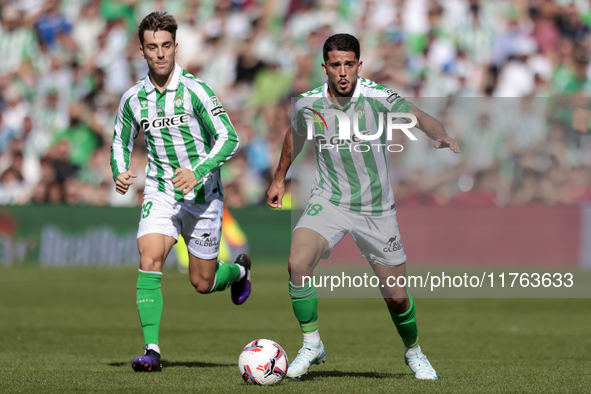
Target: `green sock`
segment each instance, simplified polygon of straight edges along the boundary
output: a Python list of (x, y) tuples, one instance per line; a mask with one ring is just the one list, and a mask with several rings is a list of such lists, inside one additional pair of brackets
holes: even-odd
[(289, 289), (292, 300), (292, 305), (294, 313), (299, 322), (303, 334), (308, 334), (314, 332), (318, 327), (318, 315), (317, 311), (318, 301), (318, 293), (316, 288), (311, 282), (303, 286), (296, 286), (289, 282)]
[(414, 302), (410, 294), (408, 294), (410, 305), (407, 311), (401, 314), (398, 314), (392, 311), (388, 307), (388, 310), (399, 334), (406, 348), (413, 348), (418, 346), (418, 331), (416, 319)]
[(162, 274), (154, 272), (146, 272), (140, 270), (137, 283), (137, 306), (144, 336), (145, 345), (152, 344), (158, 344), (158, 339), (162, 313), (163, 307), (163, 302), (161, 288), (161, 280)]
[(240, 268), (238, 265), (231, 263), (227, 263), (221, 260), (217, 262), (217, 265), (215, 277), (214, 284), (210, 292), (211, 293), (219, 291), (224, 291), (234, 283), (240, 276)]

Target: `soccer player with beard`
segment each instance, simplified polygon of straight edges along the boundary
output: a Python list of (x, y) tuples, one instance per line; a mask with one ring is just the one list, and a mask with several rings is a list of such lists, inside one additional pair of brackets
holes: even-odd
[(235, 129), (220, 102), (208, 85), (179, 67), (175, 62), (178, 45), (175, 41), (177, 25), (173, 17), (161, 12), (153, 12), (144, 18), (139, 26), (140, 52), (148, 64), (149, 74), (126, 92), (120, 100), (112, 146), (111, 165), (117, 192), (125, 195), (136, 176), (129, 168), (131, 152), (140, 127), (143, 131), (148, 157), (143, 205), (137, 234), (140, 263), (137, 285), (137, 306), (145, 342), (144, 355), (133, 359), (132, 366), (135, 371), (161, 371), (159, 340), (159, 333), (163, 304), (161, 288), (162, 266), (180, 234), (185, 239), (189, 255), (189, 271), (191, 283), (199, 293), (206, 294), (231, 288), (231, 300), (238, 305), (244, 303), (251, 293), (250, 256), (239, 255), (234, 264), (218, 260), (223, 211), (223, 193), (219, 168), (238, 151), (239, 143)]
[[(290, 277), (289, 287), (294, 313), (299, 322), (303, 335), (303, 346), (288, 368), (287, 377), (296, 378), (307, 373), (310, 365), (326, 361), (326, 352), (318, 330), (318, 293), (313, 283), (303, 281), (304, 276), (311, 278), (320, 258), (328, 258), (333, 248), (346, 234), (350, 234), (380, 280), (380, 289), (393, 322), (405, 346), (405, 361), (418, 379), (438, 379), (437, 374), (419, 347), (414, 301), (404, 287), (389, 287), (386, 278), (406, 276), (406, 257), (399, 233), (389, 171), (389, 158), (385, 151), (385, 132), (380, 139), (382, 145), (351, 139), (350, 146), (321, 147), (319, 141), (333, 141), (339, 134), (334, 121), (324, 119), (325, 123), (312, 123), (318, 167), (311, 197), (292, 235), (288, 266)], [(377, 134), (378, 117), (384, 112), (408, 113), (416, 116), (420, 128), (433, 140), (435, 149), (449, 147), (454, 153), (459, 153), (459, 145), (445, 131), (441, 123), (401, 97), (390, 88), (359, 77), (363, 65), (360, 59), (360, 45), (356, 38), (348, 34), (337, 34), (328, 38), (324, 45), (322, 67), (328, 79), (324, 85), (299, 96), (295, 106), (295, 115), (291, 127), (287, 130), (278, 167), (268, 193), (268, 206), (281, 209), (286, 174), (292, 162), (301, 150), (307, 131), (306, 117), (320, 114), (323, 109), (335, 109), (345, 112), (349, 118), (353, 118), (353, 112), (360, 114), (368, 131)], [(357, 142), (370, 148), (349, 149)]]

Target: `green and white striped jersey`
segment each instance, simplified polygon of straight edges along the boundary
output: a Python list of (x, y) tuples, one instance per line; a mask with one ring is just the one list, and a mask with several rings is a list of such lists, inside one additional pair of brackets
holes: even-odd
[[(384, 119), (384, 129), (381, 137), (377, 140), (356, 142), (338, 142), (338, 123), (335, 116), (322, 116), (321, 109), (337, 109), (327, 95), (328, 81), (324, 85), (299, 96), (295, 104), (292, 128), (299, 136), (307, 135), (307, 118), (312, 119), (314, 126), (314, 144), (317, 161), (317, 168), (315, 180), (311, 194), (323, 197), (335, 205), (347, 210), (365, 215), (379, 216), (394, 209), (394, 199), (389, 172), (389, 153), (386, 146), (392, 142), (386, 140), (386, 120)], [(361, 113), (358, 122), (361, 134), (376, 134), (378, 130), (379, 115), (385, 117), (385, 113), (390, 112), (406, 113), (415, 108), (413, 104), (400, 97), (393, 89), (359, 77), (351, 100), (341, 109), (353, 120), (353, 112)], [(320, 148), (320, 144), (328, 144), (335, 147), (330, 149)]]
[(19, 27), (11, 31), (7, 30), (0, 30), (0, 55), (2, 58), (2, 62), (0, 62), (0, 75), (4, 75), (18, 71), (19, 67), (26, 61), (34, 59), (38, 50), (34, 32), (30, 28)]
[[(235, 129), (217, 97), (207, 84), (175, 65), (172, 79), (167, 88), (161, 93), (156, 89), (147, 76), (138, 82), (123, 95), (118, 109), (112, 146), (111, 163), (114, 180), (121, 173), (128, 170), (134, 141), (142, 127), (149, 161), (146, 170), (145, 193), (163, 192), (179, 201), (202, 203), (210, 201), (223, 194), (219, 168), (238, 151), (239, 143)], [(185, 196), (179, 191), (174, 190), (172, 179), (175, 170), (182, 167), (191, 169), (199, 182), (195, 189)]]

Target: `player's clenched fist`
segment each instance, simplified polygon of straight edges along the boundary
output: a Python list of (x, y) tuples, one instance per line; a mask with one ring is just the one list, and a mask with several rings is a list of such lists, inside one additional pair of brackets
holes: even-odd
[(181, 191), (183, 195), (187, 195), (198, 183), (194, 174), (191, 170), (187, 168), (182, 167), (175, 170), (172, 181), (174, 186), (176, 190)]
[(267, 193), (268, 198), (267, 203), (269, 207), (282, 209), (282, 201), (285, 190), (285, 186), (284, 183), (280, 182), (273, 181), (272, 185)]
[(132, 178), (136, 178), (137, 176), (133, 171), (129, 170), (127, 171), (122, 173), (118, 175), (115, 182), (116, 184), (116, 191), (120, 194), (124, 195), (128, 191), (129, 187), (134, 182), (129, 179)]

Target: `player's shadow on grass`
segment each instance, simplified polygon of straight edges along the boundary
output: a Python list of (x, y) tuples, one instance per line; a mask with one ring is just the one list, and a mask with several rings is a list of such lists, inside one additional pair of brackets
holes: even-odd
[(388, 379), (400, 379), (404, 378), (408, 376), (413, 376), (409, 373), (389, 373), (367, 372), (354, 372), (332, 371), (313, 371), (299, 378), (303, 381), (307, 381), (314, 380), (317, 378), (336, 377), (363, 377), (367, 378)]
[[(191, 362), (177, 361), (169, 361), (163, 360), (161, 361), (163, 368), (183, 367), (196, 368), (204, 368), (227, 367), (231, 367), (235, 364), (228, 364), (212, 363), (192, 361)], [(118, 362), (114, 363), (109, 363), (108, 366), (118, 367), (122, 366), (131, 365), (131, 363), (127, 362)]]

